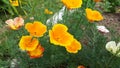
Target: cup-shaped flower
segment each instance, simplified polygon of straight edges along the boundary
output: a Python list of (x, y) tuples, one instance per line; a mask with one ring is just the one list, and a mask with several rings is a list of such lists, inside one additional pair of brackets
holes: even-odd
[(21, 17), (17, 17), (15, 18), (14, 19), (14, 23), (16, 26), (17, 27), (23, 26), (24, 24), (24, 19)]
[(61, 24), (55, 24), (52, 29), (53, 30), (49, 30), (50, 42), (56, 45), (67, 46), (65, 45), (70, 45), (73, 40), (73, 36), (69, 33), (67, 31), (68, 29), (65, 25)]
[(118, 53), (120, 57), (120, 41), (117, 45), (115, 41), (111, 41), (106, 44), (106, 49), (113, 54), (114, 54), (118, 55)]
[(19, 6), (19, 4), (18, 0), (9, 0), (11, 5), (14, 6)]
[(47, 27), (45, 25), (38, 21), (34, 21), (33, 23), (29, 23), (25, 24), (25, 29), (27, 29), (27, 30), (30, 34), (31, 36), (38, 37), (42, 37), (45, 32), (47, 31)]
[(24, 19), (21, 17), (17, 17), (13, 19), (9, 19), (4, 22), (9, 26), (7, 27), (9, 27), (14, 30), (18, 30), (20, 27), (24, 25)]
[(28, 51), (27, 53), (29, 54), (30, 58), (39, 58), (43, 56), (44, 48), (40, 45), (38, 45), (37, 48), (32, 51)]
[(63, 4), (69, 9), (80, 8), (82, 4), (82, 0), (62, 0)]
[(80, 65), (76, 68), (85, 68), (85, 66), (81, 65)]
[(104, 26), (97, 26), (98, 31), (102, 33), (109, 33), (109, 30)]
[(92, 0), (95, 2), (100, 2), (102, 0)]
[(70, 45), (65, 46), (66, 50), (70, 53), (77, 53), (79, 49), (80, 51), (81, 47), (81, 43), (75, 39), (74, 39)]
[(91, 22), (103, 20), (103, 17), (99, 11), (90, 9), (91, 8), (86, 8), (86, 15), (87, 19)]
[(22, 36), (22, 37), (19, 43), (19, 46), (21, 50), (32, 51), (35, 49), (36, 49), (37, 46), (39, 42), (37, 38), (33, 38), (32, 36)]

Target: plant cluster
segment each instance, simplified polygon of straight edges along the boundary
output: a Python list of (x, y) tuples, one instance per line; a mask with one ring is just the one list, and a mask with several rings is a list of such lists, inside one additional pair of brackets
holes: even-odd
[[(6, 19), (5, 23), (7, 31), (4, 33), (0, 35), (0, 38), (2, 38), (0, 45), (0, 63), (0, 67), (6, 68), (10, 67), (13, 68), (17, 67), (18, 68), (118, 68), (120, 67), (119, 62), (120, 64), (120, 52), (119, 54), (120, 47), (120, 43), (116, 45), (115, 41), (119, 42), (120, 40), (115, 38), (109, 39), (105, 36), (108, 33), (113, 33), (104, 27), (97, 24), (97, 22), (103, 20), (104, 18), (101, 12), (95, 8), (95, 4), (101, 0), (30, 0), (25, 2), (26, 4), (23, 5), (21, 11), (17, 10), (21, 8), (15, 9), (20, 12), (18, 13), (10, 19)], [(20, 7), (24, 1), (20, 0), (14, 0), (17, 2), (13, 2), (13, 0), (8, 1), (12, 7), (17, 8), (15, 7)]]

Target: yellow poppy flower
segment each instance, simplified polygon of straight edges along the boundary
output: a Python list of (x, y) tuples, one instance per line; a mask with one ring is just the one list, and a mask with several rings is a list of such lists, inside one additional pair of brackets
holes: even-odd
[(95, 10), (89, 9), (91, 8), (86, 8), (86, 15), (87, 19), (91, 22), (103, 20), (103, 16), (100, 14), (101, 13)]
[(19, 43), (19, 46), (21, 50), (32, 51), (35, 49), (36, 49), (37, 46), (39, 42), (38, 39), (34, 38), (31, 36), (22, 36), (22, 37)]
[(33, 22), (35, 23), (28, 23), (25, 25), (25, 29), (27, 29), (27, 30), (30, 34), (31, 35), (36, 37), (40, 37), (44, 35), (43, 34), (47, 31), (47, 27), (43, 24), (41, 22), (35, 21)]
[(19, 4), (18, 0), (9, 0), (11, 5), (14, 6), (19, 6)]
[(82, 0), (62, 0), (62, 1), (67, 8), (69, 9), (80, 8), (82, 4)]
[(69, 45), (68, 45), (65, 47), (68, 52), (71, 53), (77, 53), (79, 49), (80, 51), (81, 47), (81, 43), (75, 39), (74, 39), (72, 43)]
[(28, 51), (27, 53), (29, 54), (30, 58), (39, 58), (43, 56), (44, 48), (40, 45), (38, 45), (36, 49), (32, 51)]
[(53, 12), (48, 10), (49, 9), (45, 9), (44, 13), (47, 14), (53, 14)]
[(67, 28), (68, 29), (65, 25), (61, 24), (55, 24), (52, 29), (53, 30), (49, 30), (50, 42), (56, 45), (65, 46), (71, 44), (71, 43), (73, 40), (73, 36), (67, 32)]

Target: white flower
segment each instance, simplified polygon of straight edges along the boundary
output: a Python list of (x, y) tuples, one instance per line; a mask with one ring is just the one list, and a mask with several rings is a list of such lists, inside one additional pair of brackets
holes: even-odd
[(100, 32), (105, 33), (109, 33), (109, 30), (104, 26), (97, 26), (97, 28)]
[(115, 41), (111, 41), (106, 44), (106, 49), (113, 54), (117, 54), (115, 55), (120, 57), (120, 41), (117, 45)]

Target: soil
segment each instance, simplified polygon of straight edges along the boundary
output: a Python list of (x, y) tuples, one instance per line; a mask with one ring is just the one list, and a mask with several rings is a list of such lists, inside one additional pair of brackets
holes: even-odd
[(111, 30), (112, 29), (116, 34), (120, 35), (120, 13), (103, 13), (104, 20), (99, 22), (98, 24), (100, 25), (104, 25), (106, 27)]

